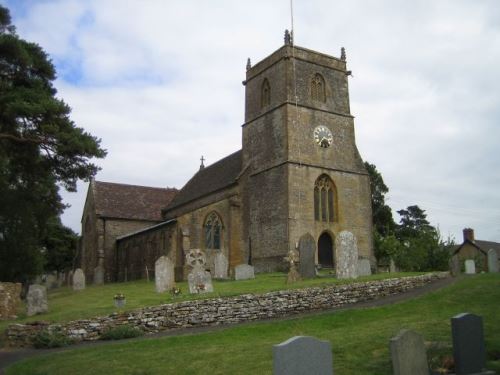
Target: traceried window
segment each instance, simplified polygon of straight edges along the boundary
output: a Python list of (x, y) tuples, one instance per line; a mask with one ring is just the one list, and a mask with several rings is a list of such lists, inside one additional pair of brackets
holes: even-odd
[(314, 100), (324, 102), (326, 101), (326, 97), (325, 84), (324, 78), (318, 73), (316, 73), (312, 79), (311, 82), (311, 99)]
[(336, 221), (335, 208), (335, 202), (336, 196), (335, 187), (332, 180), (326, 175), (321, 175), (316, 181), (314, 189), (314, 212), (316, 221), (331, 222)]
[(205, 235), (205, 249), (221, 249), (221, 234), (222, 226), (221, 221), (218, 215), (214, 211), (207, 216), (204, 227)]
[(266, 77), (263, 82), (262, 84), (261, 93), (261, 108), (263, 108), (271, 104), (271, 90), (269, 82)]

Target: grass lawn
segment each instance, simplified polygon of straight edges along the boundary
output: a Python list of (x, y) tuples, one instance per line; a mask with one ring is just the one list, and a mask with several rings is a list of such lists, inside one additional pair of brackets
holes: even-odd
[[(20, 314), (17, 320), (0, 322), (0, 333), (10, 324), (41, 320), (55, 322), (61, 322), (107, 315), (119, 310), (114, 307), (113, 296), (119, 293), (123, 293), (127, 300), (126, 307), (120, 310), (129, 310), (147, 306), (151, 306), (197, 298), (212, 298), (222, 296), (238, 295), (248, 293), (261, 293), (288, 288), (300, 288), (330, 284), (349, 283), (353, 280), (339, 280), (325, 273), (320, 277), (295, 283), (290, 286), (286, 285), (286, 273), (269, 273), (267, 274), (258, 274), (255, 279), (239, 281), (213, 281), (215, 293), (210, 293), (198, 295), (190, 295), (187, 282), (177, 283), (182, 292), (180, 296), (174, 297), (168, 292), (160, 294), (156, 293), (154, 280), (149, 282), (143, 280), (130, 282), (107, 284), (100, 286), (89, 285), (85, 290), (76, 292), (66, 287), (49, 291), (49, 312), (47, 313), (27, 318), (25, 313)], [(415, 275), (419, 273), (384, 273), (360, 278), (357, 281), (364, 281)], [(26, 311), (23, 305), (21, 310)]]
[[(457, 283), (438, 291), (406, 302), (380, 307), (330, 313), (290, 320), (254, 323), (208, 333), (149, 339), (139, 339), (123, 343), (69, 350), (63, 353), (54, 353), (18, 363), (8, 368), (7, 375), (78, 374), (198, 374), (202, 373), (219, 374), (272, 374), (272, 346), (296, 335), (309, 335), (332, 342), (335, 372), (339, 374), (364, 374), (371, 375), (392, 373), (388, 347), (389, 340), (403, 328), (413, 329), (421, 334), (429, 345), (429, 357), (434, 357), (436, 353), (452, 355), (450, 317), (462, 312), (470, 312), (483, 316), (487, 352), (500, 351), (500, 324), (498, 311), (500, 306), (500, 274), (484, 274), (461, 278)], [(500, 371), (500, 361), (489, 360), (488, 368)]]

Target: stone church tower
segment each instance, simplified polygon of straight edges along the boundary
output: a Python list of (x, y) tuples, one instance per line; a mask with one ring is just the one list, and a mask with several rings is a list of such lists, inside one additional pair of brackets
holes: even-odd
[[(355, 144), (354, 124), (349, 105), (348, 78), (344, 50), (340, 59), (293, 45), (290, 36), (286, 33), (285, 45), (252, 67), (248, 61), (245, 82), (245, 122), (242, 126), (242, 149), (207, 166), (202, 165), (180, 190), (151, 188), (98, 182), (89, 191), (82, 222), (85, 227), (97, 222), (97, 230), (82, 231), (84, 248), (82, 263), (89, 278), (104, 253), (107, 280), (130, 280), (143, 278), (153, 269), (155, 260), (162, 255), (168, 256), (175, 265), (176, 280), (185, 279), (189, 270), (185, 262), (186, 253), (191, 249), (200, 249), (206, 254), (208, 270), (215, 272), (215, 259), (226, 259), (228, 277), (237, 265), (251, 263), (259, 273), (287, 268), (283, 259), (306, 235), (315, 245), (315, 262), (325, 267), (334, 267), (343, 254), (336, 250), (336, 240), (343, 231), (351, 232), (357, 240), (358, 256), (374, 262), (372, 243), (372, 220), (369, 177)], [(96, 238), (102, 238), (107, 245), (103, 254)], [(137, 209), (129, 209), (134, 201)]]
[(355, 144), (354, 124), (349, 105), (348, 78), (349, 73), (346, 69), (345, 53), (343, 49), (341, 59), (292, 45), (290, 38), (285, 38), (285, 45), (272, 54), (253, 66), (247, 65), (246, 84), (245, 122), (243, 128), (241, 196), (243, 204), (243, 236), (248, 255), (257, 271), (275, 270), (283, 265), (283, 258), (290, 249), (296, 248), (300, 238), (308, 233), (315, 239), (317, 246), (316, 261), (324, 266), (332, 266), (336, 260), (335, 238), (341, 231), (346, 230), (353, 233), (357, 239), (359, 256), (373, 261), (372, 236), (372, 221), (369, 178)]

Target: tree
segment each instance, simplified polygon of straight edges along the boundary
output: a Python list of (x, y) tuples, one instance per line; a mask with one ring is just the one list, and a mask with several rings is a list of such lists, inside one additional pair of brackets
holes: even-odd
[(64, 208), (59, 193), (59, 184), (70, 191), (75, 191), (77, 179), (87, 180), (95, 175), (99, 168), (91, 162), (92, 158), (102, 158), (107, 154), (100, 146), (100, 140), (76, 126), (69, 116), (70, 108), (64, 101), (56, 97), (56, 89), (52, 86), (57, 72), (47, 55), (38, 45), (25, 41), (17, 35), (8, 10), (0, 5), (0, 280), (27, 281), (42, 270), (43, 260), (41, 252), (48, 228), (47, 222), (58, 218)]
[(53, 271), (60, 272), (72, 269), (74, 265), (74, 261), (77, 254), (77, 249), (78, 235), (71, 229), (63, 225), (59, 219), (60, 218), (52, 218), (47, 223), (47, 231), (42, 243), (44, 247), (44, 252), (46, 263), (44, 267), (46, 271)]
[(364, 164), (369, 174), (370, 180), (371, 195), (372, 213), (375, 257), (379, 260), (386, 259), (390, 257), (388, 250), (393, 243), (390, 240), (391, 245), (384, 241), (386, 237), (391, 236), (396, 227), (392, 214), (392, 210), (385, 202), (385, 194), (387, 194), (389, 190), (384, 181), (381, 174), (378, 171), (375, 165), (365, 162)]
[(430, 225), (426, 218), (425, 210), (422, 210), (417, 204), (412, 206), (408, 206), (406, 209), (402, 209), (396, 212), (400, 215), (400, 224), (397, 229), (399, 240), (404, 240), (410, 238), (415, 237), (424, 232), (430, 231), (435, 233), (436, 229)]

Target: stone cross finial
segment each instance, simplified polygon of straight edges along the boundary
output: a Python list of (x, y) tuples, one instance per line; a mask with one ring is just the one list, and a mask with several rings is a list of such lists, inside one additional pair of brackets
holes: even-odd
[(190, 249), (186, 255), (186, 262), (189, 266), (193, 268), (198, 267), (204, 267), (206, 263), (206, 257), (203, 251), (199, 249)]
[(292, 35), (289, 31), (288, 29), (285, 30), (284, 39), (285, 45), (291, 45), (292, 43)]
[(200, 170), (205, 168), (204, 163), (205, 160), (203, 156), (202, 155), (200, 159), (201, 163), (200, 166)]
[(342, 61), (346, 61), (346, 55), (345, 48), (343, 47), (341, 47), (341, 59)]
[(251, 66), (251, 61), (249, 57), (247, 60), (246, 69), (247, 71), (250, 70)]

